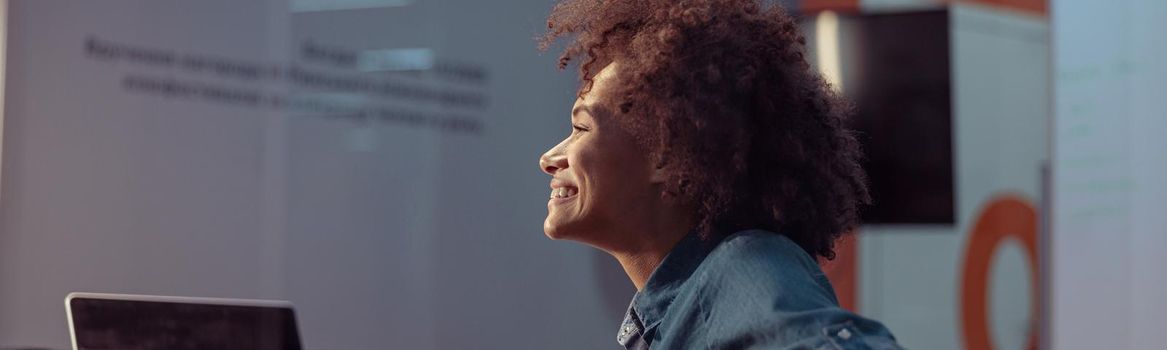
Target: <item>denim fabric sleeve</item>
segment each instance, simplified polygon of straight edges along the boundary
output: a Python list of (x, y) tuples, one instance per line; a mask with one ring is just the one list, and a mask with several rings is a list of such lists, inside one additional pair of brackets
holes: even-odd
[[(825, 309), (796, 316), (774, 317), (739, 325), (737, 329), (709, 337), (702, 348), (715, 349), (825, 349), (837, 350), (866, 349), (878, 350), (891, 349), (901, 349), (891, 334), (880, 324), (839, 309)], [(798, 329), (793, 332), (790, 328)]]

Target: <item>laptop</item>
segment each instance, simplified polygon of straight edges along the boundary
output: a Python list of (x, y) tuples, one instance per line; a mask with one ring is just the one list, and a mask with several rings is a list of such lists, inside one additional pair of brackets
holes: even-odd
[(194, 350), (301, 350), (301, 343), (292, 304), (285, 301), (230, 299), (137, 295), (88, 293), (70, 293), (65, 300), (73, 350)]

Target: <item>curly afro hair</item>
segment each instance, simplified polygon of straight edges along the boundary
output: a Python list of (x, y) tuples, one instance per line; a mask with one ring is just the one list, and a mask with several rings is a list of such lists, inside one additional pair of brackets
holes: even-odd
[(767, 6), (751, 0), (564, 0), (556, 5), (548, 18), (548, 31), (538, 40), (543, 51), (562, 38), (571, 38), (558, 62), (561, 70), (574, 60), (580, 60), (581, 96), (591, 89), (593, 76), (610, 62), (620, 62), (618, 87), (612, 95), (623, 125), (637, 138), (668, 177), (664, 190), (692, 202), (698, 230), (704, 239), (715, 239), (742, 229), (763, 228), (789, 237), (814, 257), (834, 259), (834, 241), (858, 225), (860, 207), (870, 202), (865, 173), (860, 165), (860, 146), (846, 122), (852, 108), (805, 62), (805, 41), (792, 17), (777, 5)]

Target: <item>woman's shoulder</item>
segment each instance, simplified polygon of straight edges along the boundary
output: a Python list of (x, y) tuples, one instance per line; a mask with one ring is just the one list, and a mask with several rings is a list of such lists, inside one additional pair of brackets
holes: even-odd
[(761, 230), (747, 230), (727, 236), (716, 245), (690, 278), (673, 304), (682, 306), (670, 312), (662, 326), (659, 345), (668, 348), (678, 344), (700, 344), (704, 347), (719, 348), (771, 348), (775, 347), (849, 349), (898, 349), (893, 336), (883, 325), (839, 308), (832, 288), (815, 260), (793, 241), (777, 233)]
[(781, 234), (769, 231), (756, 229), (736, 232), (719, 241), (695, 272), (690, 283), (694, 283), (693, 287), (703, 297), (740, 305), (744, 302), (755, 303), (759, 306), (784, 306), (792, 311), (837, 306), (837, 302), (833, 289), (815, 260), (793, 241)]
[(783, 234), (761, 229), (750, 229), (741, 231), (725, 236), (710, 253), (710, 258), (735, 259), (761, 259), (767, 261), (774, 261), (774, 257), (799, 260), (799, 263), (814, 262), (806, 252), (792, 240)]

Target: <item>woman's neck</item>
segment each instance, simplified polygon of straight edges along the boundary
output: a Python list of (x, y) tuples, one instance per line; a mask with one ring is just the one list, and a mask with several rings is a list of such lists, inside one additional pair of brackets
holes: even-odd
[(678, 217), (666, 217), (656, 221), (654, 227), (650, 229), (639, 230), (630, 234), (640, 238), (635, 247), (622, 247), (626, 249), (611, 250), (608, 252), (617, 259), (638, 291), (643, 289), (650, 276), (674, 247), (692, 231), (691, 221)]
[(647, 252), (631, 254), (613, 254), (623, 268), (625, 272), (637, 289), (638, 291), (643, 289), (648, 279), (667, 254), (667, 250), (663, 253), (653, 252)]

